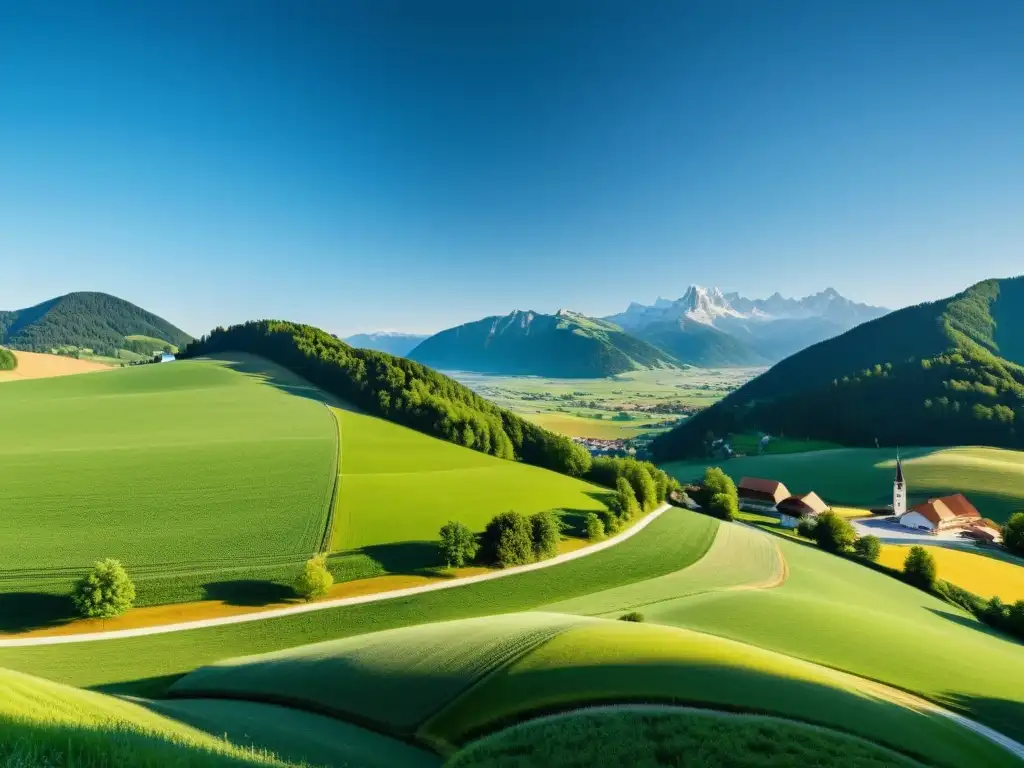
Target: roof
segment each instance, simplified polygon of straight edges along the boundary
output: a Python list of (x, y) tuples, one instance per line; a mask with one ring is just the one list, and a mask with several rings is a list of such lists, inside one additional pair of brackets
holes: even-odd
[(799, 507), (807, 513), (813, 515), (820, 515), (828, 510), (828, 506), (814, 491), (801, 495), (792, 495), (779, 504), (780, 507), (791, 507), (795, 506)]
[(757, 478), (743, 477), (738, 486), (738, 490), (742, 491), (745, 490), (760, 494), (765, 494), (773, 498), (776, 504), (785, 499), (791, 495), (786, 486), (779, 481)]
[(981, 518), (979, 513), (963, 494), (959, 494), (929, 500), (924, 503), (914, 506), (910, 511), (917, 512), (934, 524), (938, 525), (959, 519), (970, 518)]
[(901, 460), (897, 456), (896, 468), (896, 472), (895, 483), (904, 483), (904, 480)]

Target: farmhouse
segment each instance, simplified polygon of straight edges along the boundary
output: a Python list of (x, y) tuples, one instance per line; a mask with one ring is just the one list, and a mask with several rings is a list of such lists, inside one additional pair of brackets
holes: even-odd
[(775, 512), (779, 503), (791, 496), (785, 485), (778, 481), (757, 478), (743, 477), (737, 487), (740, 507), (746, 510), (764, 512)]
[(815, 517), (829, 510), (828, 506), (814, 491), (801, 495), (792, 495), (785, 499), (777, 505), (777, 512), (779, 513), (782, 527), (787, 528), (795, 527), (799, 519), (803, 517)]
[(963, 494), (958, 493), (953, 495), (929, 500), (913, 507), (899, 518), (900, 524), (906, 527), (935, 533), (962, 528), (968, 528), (981, 520), (980, 514)]

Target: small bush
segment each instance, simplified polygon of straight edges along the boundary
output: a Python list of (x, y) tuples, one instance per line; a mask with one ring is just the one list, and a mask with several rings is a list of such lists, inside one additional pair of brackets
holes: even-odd
[(325, 554), (318, 554), (308, 560), (294, 587), (297, 594), (307, 601), (326, 596), (334, 582), (333, 577), (328, 568)]
[(735, 520), (739, 512), (737, 498), (727, 493), (715, 493), (711, 498), (708, 509), (714, 516), (727, 521)]
[(605, 535), (605, 526), (601, 519), (597, 514), (592, 512), (587, 514), (585, 518), (586, 536), (589, 541), (597, 541), (603, 539)]
[(796, 529), (799, 535), (805, 538), (813, 540), (815, 537), (814, 533), (817, 522), (814, 517), (802, 517), (799, 522)]
[(881, 541), (877, 537), (868, 535), (858, 539), (854, 544), (854, 550), (857, 556), (871, 562), (877, 562), (881, 553)]
[(479, 548), (477, 538), (469, 528), (460, 522), (450, 521), (439, 530), (439, 550), (448, 567), (462, 567), (473, 560)]
[(608, 508), (599, 510), (595, 513), (603, 525), (604, 531), (606, 535), (618, 532), (621, 527), (621, 519), (617, 513), (617, 509)]
[(854, 545), (857, 539), (856, 531), (848, 521), (831, 512), (825, 512), (818, 516), (812, 537), (822, 549), (836, 553), (845, 551)]
[(557, 548), (560, 541), (563, 526), (559, 517), (554, 511), (549, 510), (536, 513), (530, 517), (532, 547), (534, 558), (540, 560), (554, 556), (557, 552)]
[(619, 617), (619, 620), (629, 622), (634, 622), (638, 623), (645, 621), (643, 613), (634, 611), (633, 612), (629, 612)]
[(109, 558), (95, 563), (93, 569), (77, 583), (72, 594), (72, 601), (79, 614), (84, 617), (105, 619), (117, 617), (132, 607), (136, 596), (135, 586), (119, 560)]
[(1024, 512), (1017, 512), (1011, 516), (1002, 530), (1004, 546), (1010, 551), (1016, 554), (1024, 556)]
[(930, 590), (934, 589), (937, 577), (937, 568), (933, 557), (927, 550), (920, 546), (912, 546), (905, 561), (903, 569), (904, 576), (908, 583), (923, 589)]
[(488, 524), (483, 534), (482, 551), (485, 561), (502, 568), (514, 566), (532, 562), (534, 554), (531, 522), (519, 512), (509, 511), (495, 516)]

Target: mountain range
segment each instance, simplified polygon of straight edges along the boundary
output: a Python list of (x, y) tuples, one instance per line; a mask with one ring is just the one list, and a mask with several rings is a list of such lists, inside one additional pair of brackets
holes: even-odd
[(553, 315), (518, 310), (504, 316), (493, 316), (443, 331), (425, 340), (409, 353), (409, 358), (438, 369), (512, 375), (531, 375), (572, 378), (605, 377), (643, 367), (674, 366), (678, 362), (664, 351), (626, 333), (615, 324), (563, 310)]
[(604, 318), (637, 337), (661, 348), (682, 362), (705, 366), (764, 365), (780, 360), (799, 350), (840, 334), (859, 324), (883, 316), (889, 310), (850, 301), (831, 288), (801, 299), (785, 298), (776, 293), (766, 299), (748, 299), (736, 293), (724, 293), (719, 289), (693, 285), (677, 300), (659, 298), (653, 305), (631, 304), (624, 312)]
[[(162, 318), (122, 299), (104, 293), (90, 292), (77, 292), (57, 297), (28, 308), (12, 311), (0, 311), (0, 344), (15, 349), (33, 352), (46, 352), (63, 347), (86, 348), (101, 354), (113, 356), (121, 349), (149, 355), (153, 350), (153, 339), (180, 348), (192, 340), (191, 336)], [(133, 336), (146, 338), (132, 340)]]
[(830, 440), (847, 445), (937, 445), (978, 444), (1024, 448), (1024, 278), (983, 281), (954, 296), (892, 312), (790, 356), (717, 403), (655, 441), (652, 448), (659, 461), (703, 455), (709, 437), (756, 429), (789, 436)]
[(414, 334), (398, 332), (378, 332), (357, 334), (343, 339), (346, 343), (354, 347), (384, 352), (405, 358), (419, 343), (428, 338), (428, 334)]

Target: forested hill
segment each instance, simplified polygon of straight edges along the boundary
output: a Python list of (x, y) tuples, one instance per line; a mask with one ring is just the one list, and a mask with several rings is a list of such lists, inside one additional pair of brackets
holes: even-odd
[(119, 349), (132, 349), (133, 345), (127, 336), (140, 336), (151, 337), (179, 347), (191, 342), (191, 337), (165, 320), (127, 301), (104, 293), (79, 292), (65, 295), (22, 310), (0, 312), (0, 344), (16, 349), (38, 352), (47, 352), (60, 347), (89, 348), (100, 354), (110, 354)]
[(259, 355), (290, 369), (324, 390), (371, 413), (465, 447), (502, 458), (515, 459), (573, 476), (583, 476), (591, 467), (591, 456), (582, 446), (532, 424), (486, 400), (454, 380), (411, 360), (372, 350), (354, 348), (327, 333), (307, 325), (265, 320), (219, 329), (188, 346), (183, 357), (240, 351)]
[(506, 316), (494, 316), (443, 331), (423, 341), (409, 354), (410, 358), (435, 368), (497, 374), (582, 378), (604, 377), (645, 367), (677, 365), (677, 361), (668, 353), (626, 333), (615, 324), (564, 311), (551, 316), (529, 311), (516, 311)]
[(726, 398), (655, 441), (652, 448), (659, 461), (704, 454), (709, 436), (754, 429), (791, 436), (831, 440), (848, 445), (901, 444), (939, 445), (978, 444), (1024, 448), (1024, 294), (1024, 277), (980, 282), (955, 297), (903, 309), (857, 327), (836, 338), (816, 344), (784, 360)]

